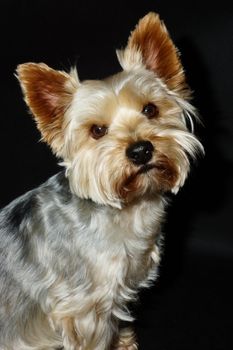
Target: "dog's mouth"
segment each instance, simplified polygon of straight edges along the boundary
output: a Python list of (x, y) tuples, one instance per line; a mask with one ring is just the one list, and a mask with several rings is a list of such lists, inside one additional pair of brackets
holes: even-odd
[(167, 169), (166, 165), (163, 163), (158, 162), (156, 163), (152, 163), (146, 164), (140, 167), (136, 173), (137, 174), (133, 174), (136, 176), (141, 174), (145, 174), (149, 172), (154, 169), (160, 172), (165, 172)]
[(122, 199), (126, 201), (129, 201), (137, 195), (138, 193), (141, 194), (156, 192), (167, 192), (171, 190), (174, 186), (177, 180), (178, 176), (178, 169), (174, 161), (165, 156), (163, 156), (155, 162), (145, 164), (134, 170), (131, 174), (126, 177), (119, 190), (119, 194)]
[(146, 164), (142, 166), (141, 166), (137, 172), (136, 171), (136, 175), (138, 175), (146, 173), (153, 169), (157, 168), (157, 165), (155, 164)]
[(125, 182), (124, 185), (125, 186), (127, 187), (129, 184), (133, 182), (135, 178), (139, 175), (148, 173), (149, 172), (153, 169), (159, 169), (160, 167), (158, 165), (151, 163), (143, 165), (138, 169), (138, 170), (130, 175)]
[(167, 189), (171, 188), (176, 181), (177, 179), (178, 174), (177, 169), (174, 164), (174, 163), (169, 160), (168, 158), (164, 158), (163, 160), (159, 160), (155, 163), (150, 163), (143, 165), (136, 171), (135, 171), (129, 176), (127, 178), (123, 185), (123, 188), (127, 189), (127, 192), (132, 190), (132, 191), (136, 190), (131, 185), (135, 184), (135, 180), (142, 175), (143, 176), (147, 176), (147, 172), (149, 178), (150, 174), (150, 173), (153, 169), (154, 171), (152, 175), (153, 179), (156, 181), (158, 188), (162, 188)]

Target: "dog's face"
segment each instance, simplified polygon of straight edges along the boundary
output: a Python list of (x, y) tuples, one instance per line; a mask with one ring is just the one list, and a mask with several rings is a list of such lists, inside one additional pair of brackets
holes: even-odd
[(189, 157), (195, 157), (197, 151), (203, 148), (192, 133), (187, 130), (185, 118), (193, 113), (194, 109), (188, 102), (189, 92), (185, 82), (184, 73), (176, 50), (163, 24), (157, 15), (150, 13), (141, 20), (129, 39), (128, 46), (117, 54), (123, 71), (102, 81), (88, 81), (80, 82), (75, 70), (68, 73), (53, 70), (44, 64), (35, 64), (31, 63), (20, 65), (17, 72), (24, 92), (26, 101), (35, 117), (43, 138), (52, 148), (55, 153), (64, 160), (72, 191), (82, 198), (89, 198), (98, 203), (119, 207), (141, 196), (170, 191), (176, 192), (183, 184), (189, 170)]

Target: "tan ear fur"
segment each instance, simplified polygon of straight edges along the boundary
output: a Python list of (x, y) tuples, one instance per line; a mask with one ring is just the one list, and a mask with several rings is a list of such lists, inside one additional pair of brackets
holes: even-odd
[(25, 96), (25, 100), (36, 120), (38, 128), (42, 135), (42, 139), (49, 144), (57, 155), (61, 155), (61, 150), (63, 146), (64, 124), (64, 115), (72, 100), (73, 94), (78, 86), (78, 80), (74, 78), (74, 74), (69, 75), (68, 73), (61, 71), (56, 71), (44, 64), (26, 63), (27, 64), (22, 64), (17, 67), (17, 76), (19, 80)]
[(179, 58), (179, 54), (168, 33), (164, 23), (160, 20), (159, 15), (151, 12), (140, 20), (134, 31), (130, 35), (127, 46), (124, 50), (117, 53), (120, 62), (125, 70), (144, 65), (147, 69), (156, 73), (159, 77), (163, 79), (169, 88), (173, 90), (180, 91), (186, 88), (185, 77), (182, 65)]

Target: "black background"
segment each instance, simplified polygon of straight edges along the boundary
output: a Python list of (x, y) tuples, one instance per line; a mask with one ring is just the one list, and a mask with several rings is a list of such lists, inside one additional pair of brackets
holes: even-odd
[(20, 63), (31, 61), (38, 62), (43, 61), (54, 68), (68, 70), (71, 65), (77, 65), (80, 79), (103, 78), (120, 70), (114, 50), (125, 45), (129, 34), (139, 19), (149, 11), (157, 11), (165, 22), (174, 41), (182, 53), (181, 57), (187, 74), (187, 79), (194, 92), (193, 102), (201, 114), (205, 127), (197, 127), (197, 132), (205, 147), (206, 155), (193, 170), (191, 175), (184, 188), (172, 200), (172, 204), (168, 209), (168, 219), (164, 229), (166, 233), (165, 246), (159, 280), (153, 288), (141, 294), (140, 302), (134, 312), (137, 318), (136, 325), (141, 350), (182, 350), (203, 349), (208, 350), (233, 349), (232, 314), (233, 232), (233, 115), (232, 108), (233, 100), (232, 75), (233, 55), (233, 6), (231, 1), (214, 2), (210, 1), (113, 1), (101, 2), (72, 0), (60, 1), (51, 0), (29, 1), (19, 1), (6, 0), (1, 2), (0, 22), (1, 74), (1, 121), (0, 136), (1, 164), (0, 203), (1, 207), (19, 195), (40, 184), (59, 169), (55, 158), (46, 145), (38, 142), (40, 137), (32, 120), (28, 115), (17, 80), (14, 76), (15, 67)]

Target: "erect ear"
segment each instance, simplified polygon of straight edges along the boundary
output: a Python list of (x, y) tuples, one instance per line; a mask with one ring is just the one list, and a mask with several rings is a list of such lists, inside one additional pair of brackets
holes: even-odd
[(131, 34), (128, 40), (128, 43), (125, 49), (117, 51), (119, 61), (123, 69), (128, 70), (139, 68), (143, 66), (148, 69), (156, 73), (158, 77), (162, 78), (169, 88), (178, 92), (184, 89), (185, 81), (184, 72), (180, 61), (178, 52), (171, 39), (164, 24), (160, 19), (158, 14), (150, 12), (140, 20), (135, 29)]
[(38, 128), (42, 135), (42, 139), (50, 145), (52, 149), (58, 156), (62, 156), (62, 150), (64, 143), (64, 130), (66, 122), (64, 115), (72, 100), (74, 92), (77, 90), (79, 84), (77, 76), (72, 71), (70, 75), (66, 72), (54, 70), (42, 63), (38, 64), (32, 63), (25, 63), (27, 64), (22, 64), (17, 67), (17, 76), (23, 90), (26, 102), (35, 118)]

